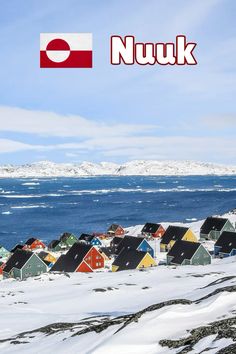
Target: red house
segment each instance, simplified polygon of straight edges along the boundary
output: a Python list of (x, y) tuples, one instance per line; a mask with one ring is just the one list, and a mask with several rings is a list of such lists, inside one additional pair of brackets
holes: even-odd
[(97, 269), (104, 267), (104, 258), (100, 252), (93, 246), (81, 242), (76, 242), (65, 255), (61, 255), (57, 261), (52, 267), (50, 271), (69, 272), (92, 272)]
[(3, 274), (3, 270), (5, 266), (5, 263), (0, 261), (0, 275), (2, 275)]
[(108, 235), (113, 236), (123, 236), (125, 233), (124, 229), (119, 225), (117, 224), (113, 224), (108, 228), (107, 233)]
[(46, 248), (46, 246), (41, 240), (33, 238), (28, 239), (25, 243), (25, 244), (23, 248), (25, 250), (29, 250), (42, 249)]
[(141, 231), (142, 235), (148, 238), (161, 238), (165, 232), (165, 230), (161, 224), (151, 223), (146, 223)]

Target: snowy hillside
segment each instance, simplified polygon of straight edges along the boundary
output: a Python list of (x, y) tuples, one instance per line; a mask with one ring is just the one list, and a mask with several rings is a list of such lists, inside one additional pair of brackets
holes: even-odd
[(236, 166), (227, 166), (209, 163), (186, 161), (132, 161), (119, 165), (114, 163), (104, 162), (98, 163), (84, 162), (80, 164), (60, 163), (62, 164), (46, 161), (18, 166), (10, 165), (0, 166), (0, 177), (65, 177), (111, 175), (117, 176), (138, 175), (148, 176), (149, 175), (161, 175), (165, 176), (180, 175), (232, 175), (236, 174)]
[[(236, 256), (221, 260), (213, 260), (213, 264), (206, 266), (161, 266), (143, 271), (104, 272), (68, 274), (47, 274), (21, 282), (10, 279), (1, 281), (0, 304), (1, 310), (0, 353), (13, 353), (104, 354), (153, 354), (186, 353), (223, 354), (236, 352), (236, 338), (235, 334), (236, 318), (236, 277), (235, 272)], [(233, 222), (236, 221), (236, 212), (225, 215)], [(201, 223), (190, 224), (196, 232)], [(128, 230), (138, 233), (140, 226)]]

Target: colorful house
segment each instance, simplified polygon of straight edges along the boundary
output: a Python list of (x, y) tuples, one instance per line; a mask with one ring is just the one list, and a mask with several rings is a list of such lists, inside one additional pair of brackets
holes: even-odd
[(3, 273), (3, 270), (5, 266), (5, 263), (1, 261), (0, 262), (0, 275), (4, 274)]
[(160, 244), (160, 251), (163, 252), (168, 252), (174, 244), (176, 241), (181, 240), (193, 242), (197, 242), (197, 238), (194, 234), (190, 229), (186, 227), (176, 226), (170, 225), (166, 230), (163, 236), (162, 237)]
[(39, 256), (41, 260), (43, 260), (46, 265), (50, 268), (57, 260), (58, 259), (48, 252), (42, 251), (37, 255)]
[(192, 242), (180, 240), (179, 240), (175, 242), (173, 246), (167, 254), (167, 264), (170, 265), (206, 265), (211, 263), (211, 256), (210, 254), (202, 244), (198, 242)]
[(92, 272), (97, 269), (104, 267), (104, 258), (100, 252), (93, 246), (80, 242), (78, 242), (73, 245), (65, 255), (60, 256), (56, 263), (52, 267), (50, 271), (61, 272)]
[(124, 249), (131, 249), (150, 253), (151, 256), (154, 257), (154, 250), (150, 245), (145, 238), (141, 237), (129, 236), (125, 236), (122, 240), (118, 245), (115, 251), (115, 252), (117, 255)]
[(81, 234), (80, 238), (79, 236), (79, 241), (84, 242), (88, 244), (90, 244), (94, 246), (102, 246), (102, 243), (99, 238), (94, 235), (86, 234)]
[(14, 278), (22, 280), (30, 277), (39, 275), (47, 271), (47, 267), (45, 263), (39, 258), (37, 254), (30, 251), (17, 249), (14, 253), (9, 259), (6, 263), (3, 272), (3, 278)]
[(144, 237), (151, 238), (161, 238), (165, 232), (165, 230), (161, 224), (153, 223), (146, 223), (142, 229), (141, 232)]
[(115, 260), (112, 265), (112, 272), (120, 271), (124, 270), (139, 269), (145, 268), (152, 267), (157, 265), (155, 261), (150, 254), (151, 253), (136, 250), (134, 249), (130, 249), (124, 248), (119, 254)]
[(113, 224), (108, 228), (107, 233), (108, 235), (113, 236), (123, 236), (125, 233), (124, 229), (119, 225), (117, 224)]
[(214, 246), (214, 255), (222, 258), (236, 255), (236, 232), (224, 231), (219, 237)]
[(66, 232), (62, 234), (60, 238), (61, 246), (62, 250), (63, 248), (67, 248), (67, 249), (74, 245), (74, 243), (78, 242), (78, 239), (74, 234)]
[[(53, 240), (49, 243), (48, 248), (48, 250), (55, 252), (61, 251), (62, 250), (61, 245), (61, 244), (60, 240)], [(65, 246), (64, 247), (65, 249)]]
[(234, 232), (235, 230), (234, 226), (232, 224), (227, 218), (215, 217), (208, 217), (204, 222), (200, 230), (200, 239), (211, 240), (212, 240), (216, 241), (219, 237), (224, 231), (230, 231)]
[(0, 258), (6, 258), (10, 256), (10, 252), (1, 245), (0, 246)]
[(34, 238), (29, 238), (25, 243), (25, 245), (23, 247), (24, 250), (31, 250), (42, 249), (46, 248), (46, 246), (41, 240)]

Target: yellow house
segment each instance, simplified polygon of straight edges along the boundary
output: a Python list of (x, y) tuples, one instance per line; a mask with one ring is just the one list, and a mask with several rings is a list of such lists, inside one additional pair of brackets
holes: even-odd
[(160, 244), (160, 248), (161, 252), (168, 252), (172, 247), (177, 240), (181, 240), (193, 242), (198, 242), (197, 238), (191, 229), (185, 227), (175, 226), (170, 225), (166, 230), (161, 240)]
[(50, 263), (55, 263), (57, 260), (58, 259), (51, 254), (47, 252), (43, 251), (42, 251), (37, 255), (44, 261)]
[(121, 271), (121, 270), (138, 269), (152, 267), (157, 266), (157, 264), (151, 255), (147, 252), (140, 251), (131, 249), (123, 249), (112, 264), (112, 272)]

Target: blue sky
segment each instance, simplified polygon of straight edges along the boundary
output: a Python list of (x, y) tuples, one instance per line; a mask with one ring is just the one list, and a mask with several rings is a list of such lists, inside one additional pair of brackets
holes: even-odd
[[(236, 114), (235, 110), (236, 82), (235, 60), (236, 54), (236, 29), (235, 24), (236, 2), (232, 0), (149, 0), (145, 1), (77, 0), (38, 1), (30, 0), (21, 1), (13, 0), (1, 4), (0, 23), (0, 163), (23, 163), (41, 160), (52, 160), (58, 162), (104, 161), (123, 162), (135, 159), (187, 160), (197, 160), (232, 164), (236, 164)], [(188, 40), (197, 43), (195, 55), (199, 65), (193, 66), (111, 66), (109, 56), (110, 46), (109, 39), (112, 34), (124, 35), (133, 34), (139, 42), (174, 42), (177, 34), (185, 34)], [(94, 69), (39, 69), (39, 36), (40, 32), (93, 32)]]

